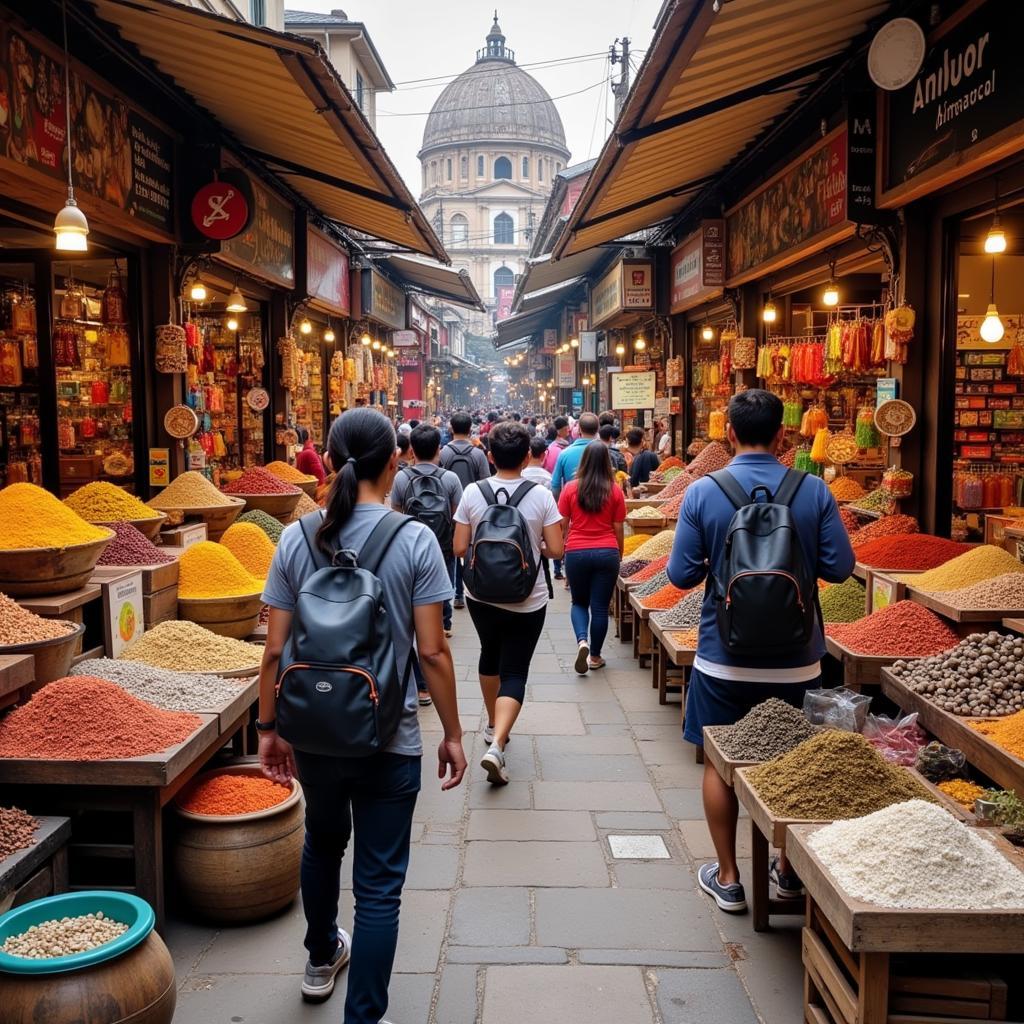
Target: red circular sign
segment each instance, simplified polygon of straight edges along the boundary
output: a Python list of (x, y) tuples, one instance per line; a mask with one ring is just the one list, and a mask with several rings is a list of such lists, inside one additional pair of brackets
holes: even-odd
[(249, 205), (243, 190), (235, 183), (220, 180), (209, 183), (198, 190), (192, 202), (191, 209), (192, 222), (198, 231), (206, 237), (218, 240), (226, 240), (234, 237), (244, 231), (249, 220)]

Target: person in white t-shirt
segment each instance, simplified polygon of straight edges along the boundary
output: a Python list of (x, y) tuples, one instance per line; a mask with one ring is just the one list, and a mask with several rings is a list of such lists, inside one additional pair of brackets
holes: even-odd
[(523, 479), (532, 480), (549, 490), (551, 489), (552, 475), (544, 466), (548, 445), (543, 436), (538, 435), (531, 438), (530, 445), (530, 462), (522, 472)]
[[(544, 624), (548, 595), (544, 578), (539, 571), (531, 594), (519, 604), (499, 604), (477, 600), (466, 583), (467, 605), (481, 644), (478, 670), (489, 722), (484, 736), (490, 747), (480, 762), (493, 785), (506, 785), (509, 779), (504, 752), (510, 733), (523, 705), (530, 663)], [(501, 422), (489, 432), (490, 453), (497, 472), (487, 483), (500, 501), (508, 501), (520, 486), (530, 483), (523, 473), (530, 459), (530, 439), (527, 429), (519, 423)], [(531, 487), (518, 507), (527, 524), (535, 563), (539, 565), (543, 553), (552, 557), (560, 557), (563, 549), (561, 517), (551, 491), (540, 485)], [(467, 487), (454, 517), (455, 525), (454, 549), (458, 557), (465, 557), (488, 504), (477, 482)]]

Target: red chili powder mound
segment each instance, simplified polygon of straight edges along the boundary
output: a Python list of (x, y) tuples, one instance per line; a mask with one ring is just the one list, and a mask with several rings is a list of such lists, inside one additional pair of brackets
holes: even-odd
[(912, 516), (899, 514), (883, 516), (863, 527), (850, 537), (851, 544), (856, 552), (866, 543), (882, 537), (903, 536), (918, 533), (919, 528), (916, 520)]
[(241, 477), (223, 488), (224, 493), (233, 495), (262, 494), (296, 494), (300, 489), (282, 480), (270, 473), (262, 467), (251, 467), (244, 472)]
[(851, 623), (826, 625), (826, 633), (853, 652), (866, 655), (905, 657), (922, 657), (934, 655), (956, 646), (961, 639), (941, 618), (917, 603), (905, 600), (898, 602)]
[(848, 534), (851, 535), (855, 533), (860, 529), (861, 521), (857, 515), (851, 510), (844, 506), (839, 508), (839, 514), (842, 522)]
[(76, 676), (55, 680), (38, 691), (29, 701), (0, 720), (0, 757), (64, 760), (94, 760), (135, 757), (160, 752), (183, 741), (202, 724), (202, 718), (193, 714), (159, 709), (129, 694), (114, 683), (91, 676)]
[(653, 578), (666, 568), (670, 557), (667, 555), (655, 559), (649, 563), (642, 569), (627, 578), (631, 584), (644, 582)]
[(972, 545), (966, 544), (927, 534), (907, 534), (888, 537), (881, 537), (863, 544), (857, 550), (858, 561), (870, 566), (894, 570), (926, 570), (934, 568), (970, 550)]
[(223, 774), (200, 780), (180, 798), (179, 803), (183, 810), (196, 814), (219, 815), (237, 815), (263, 810), (281, 803), (291, 795), (291, 788), (275, 783), (268, 779), (246, 774)]

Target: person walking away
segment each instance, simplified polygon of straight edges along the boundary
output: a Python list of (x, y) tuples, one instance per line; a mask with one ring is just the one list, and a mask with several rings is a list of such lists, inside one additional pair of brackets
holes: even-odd
[(397, 436), (397, 445), (399, 453), (399, 460), (400, 468), (413, 465), (414, 460), (414, 455), (411, 448), (410, 433), (399, 433)]
[(599, 438), (606, 447), (614, 472), (626, 472), (627, 468), (625, 458), (615, 445), (620, 432), (613, 424), (606, 424), (599, 427)]
[[(435, 426), (422, 424), (412, 431), (409, 441), (416, 461), (395, 478), (391, 494), (391, 504), (395, 511), (404, 512), (428, 526), (437, 537), (454, 587), (455, 573), (455, 557), (453, 551), (454, 515), (462, 496), (462, 487), (457, 476), (439, 467), (440, 447), (440, 433)], [(443, 612), (445, 636), (452, 635), (452, 601), (446, 601)]]
[(565, 534), (565, 564), (571, 595), (571, 620), (578, 646), (574, 668), (578, 675), (586, 675), (589, 669), (601, 669), (605, 663), (601, 653), (608, 629), (609, 607), (619, 569), (623, 547), (626, 510), (622, 489), (615, 485), (614, 474), (605, 443), (593, 440), (584, 450), (577, 476), (562, 489), (558, 502)]
[[(551, 475), (543, 466), (548, 444), (540, 435), (531, 437), (530, 446), (530, 462), (522, 474), (523, 478), (534, 482), (550, 491), (551, 485)], [(555, 598), (552, 583), (551, 560), (544, 552), (541, 562), (541, 566), (549, 600)]]
[[(466, 768), (458, 714), (453, 660), (442, 630), (442, 605), (452, 590), (437, 540), (425, 526), (388, 511), (383, 502), (398, 468), (395, 433), (389, 420), (374, 409), (362, 408), (346, 412), (332, 424), (327, 447), (337, 474), (326, 508), (310, 514), (281, 536), (262, 597), (271, 609), (259, 683), (259, 757), (264, 775), (281, 784), (300, 779), (305, 801), (305, 837), (300, 871), (308, 957), (301, 989), (304, 1000), (323, 1001), (332, 994), (339, 970), (350, 964), (343, 1024), (379, 1024), (388, 1004), (388, 989), (398, 937), (400, 900), (409, 860), (412, 817), (420, 785), (422, 748), (415, 698), (406, 682), (414, 637), (444, 733), (437, 752), (443, 791), (460, 785)], [(337, 925), (341, 861), (354, 832), (353, 881), (355, 920), (352, 938)], [(310, 653), (329, 662), (306, 674), (299, 663)], [(324, 595), (350, 596), (357, 586), (370, 596), (343, 603), (323, 599)], [(375, 682), (380, 716), (371, 705), (365, 679)], [(375, 718), (382, 723), (379, 735), (371, 726)]]
[(595, 414), (587, 412), (582, 414), (578, 422), (580, 437), (571, 443), (558, 456), (552, 475), (552, 491), (557, 500), (560, 495), (562, 488), (575, 477), (584, 451), (589, 444), (598, 438), (598, 419)]
[(484, 734), (489, 747), (481, 762), (491, 784), (503, 785), (509, 782), (504, 749), (523, 704), (530, 663), (544, 624), (548, 595), (538, 569), (543, 546), (551, 557), (561, 558), (563, 546), (561, 518), (551, 492), (522, 476), (530, 457), (529, 434), (521, 424), (506, 422), (496, 425), (489, 434), (491, 456), (497, 469), (494, 477), (467, 487), (455, 516), (455, 554), (467, 558), (465, 583), (468, 608), (480, 641), (479, 676), (489, 722)]
[[(756, 705), (774, 696), (801, 708), (805, 691), (820, 684), (820, 660), (825, 650), (817, 592), (818, 577), (835, 584), (847, 580), (854, 567), (854, 554), (833, 497), (822, 479), (785, 468), (774, 456), (783, 436), (781, 400), (769, 391), (751, 389), (735, 395), (729, 402), (727, 436), (736, 454), (727, 469), (696, 481), (687, 488), (667, 571), (670, 581), (679, 588), (694, 588), (709, 576), (700, 619), (698, 649), (687, 690), (684, 739), (702, 747), (704, 726), (734, 724)], [(725, 912), (742, 912), (747, 906), (739, 876), (735, 847), (738, 806), (734, 792), (706, 760), (702, 788), (705, 814), (718, 859), (699, 868), (698, 883)], [(803, 887), (782, 855), (771, 862), (771, 874), (779, 898), (802, 899)]]
[(553, 427), (555, 435), (550, 444), (544, 462), (544, 467), (549, 473), (553, 473), (556, 461), (563, 450), (568, 447), (571, 442), (569, 436), (569, 423), (567, 418), (563, 416), (556, 416), (553, 422)]
[(634, 428), (627, 432), (628, 451), (633, 455), (630, 467), (630, 484), (634, 489), (648, 482), (652, 473), (657, 470), (660, 463), (657, 455), (646, 447), (644, 431), (639, 428)]
[(318, 486), (323, 484), (326, 475), (323, 461), (317, 452), (307, 429), (299, 426), (297, 433), (299, 441), (302, 446), (300, 450), (296, 455), (295, 464), (297, 471), (316, 478)]
[[(440, 464), (443, 468), (452, 472), (458, 477), (463, 490), (473, 483), (486, 479), (490, 476), (490, 467), (487, 457), (482, 448), (472, 442), (470, 436), (472, 428), (472, 420), (468, 413), (458, 412), (451, 416), (450, 422), (452, 439), (441, 448)], [(461, 609), (465, 607), (463, 576), (464, 568), (462, 559), (457, 557), (455, 567), (455, 592), (454, 609)]]

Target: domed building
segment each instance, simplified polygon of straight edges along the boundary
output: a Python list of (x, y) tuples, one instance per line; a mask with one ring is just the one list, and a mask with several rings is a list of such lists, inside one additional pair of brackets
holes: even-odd
[(514, 51), (510, 49), (496, 17), (474, 64), (443, 89), (428, 118), (419, 155), (423, 177), (420, 204), (451, 254), (455, 268), (467, 270), (493, 317), (501, 312), (498, 301), (510, 299), (516, 276), (523, 271), (533, 233), (539, 223), (556, 174), (568, 163), (569, 154), (559, 113), (544, 88), (516, 64)]

